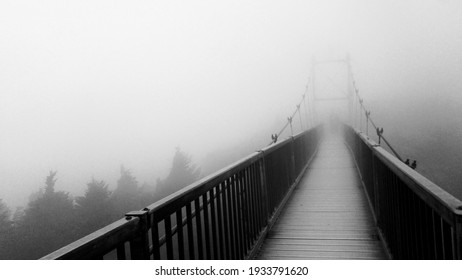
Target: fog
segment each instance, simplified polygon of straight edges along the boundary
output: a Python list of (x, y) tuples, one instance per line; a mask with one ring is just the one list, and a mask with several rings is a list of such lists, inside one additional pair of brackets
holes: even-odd
[(282, 127), (303, 94), (310, 75), (312, 59), (335, 59), (350, 56), (356, 82), (374, 120), (385, 129), (385, 135), (408, 157), (417, 159), (424, 172), (431, 173), (431, 164), (423, 160), (427, 139), (439, 138), (443, 150), (454, 157), (461, 159), (460, 145), (452, 140), (461, 138), (462, 72), (462, 3), (457, 1), (192, 1), (0, 1), (0, 197), (12, 208), (26, 205), (29, 195), (42, 187), (49, 170), (58, 170), (56, 188), (80, 196), (91, 177), (108, 182), (110, 188), (114, 188), (122, 164), (131, 170), (140, 183), (152, 183), (167, 175), (176, 147), (181, 147), (205, 173), (209, 159), (239, 147), (251, 151), (270, 141), (270, 135)]

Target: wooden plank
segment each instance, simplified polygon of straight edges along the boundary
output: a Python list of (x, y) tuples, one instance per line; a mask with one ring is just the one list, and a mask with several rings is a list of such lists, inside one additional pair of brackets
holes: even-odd
[(292, 257), (317, 258), (342, 259), (377, 259), (384, 258), (385, 256), (382, 251), (377, 252), (377, 251), (362, 252), (344, 251), (340, 251), (336, 252), (332, 251), (301, 251), (286, 250), (282, 251), (272, 251), (272, 254), (264, 255), (263, 253), (262, 258), (277, 257), (281, 257), (289, 259)]
[(333, 137), (324, 139), (315, 158), (305, 176), (295, 190), (287, 205), (273, 228), (269, 233), (257, 257), (259, 259), (385, 259), (386, 255), (381, 244), (367, 200), (363, 191), (360, 179), (349, 151), (340, 138)]
[(307, 244), (294, 244), (290, 245), (284, 244), (275, 244), (271, 245), (267, 245), (268, 249), (280, 251), (288, 250), (293, 251), (330, 251), (334, 252), (338, 251), (342, 252), (346, 252), (350, 251), (355, 252), (366, 252), (370, 251), (379, 252), (383, 251), (374, 244), (365, 245), (357, 244), (355, 246), (343, 245), (338, 244), (331, 246), (327, 246), (324, 244), (315, 245)]

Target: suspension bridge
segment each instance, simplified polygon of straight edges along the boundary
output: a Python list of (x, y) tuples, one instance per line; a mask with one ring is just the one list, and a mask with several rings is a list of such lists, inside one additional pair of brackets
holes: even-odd
[[(294, 113), (288, 117), (286, 125), (277, 133), (272, 135), (268, 146), (209, 176), (138, 211), (129, 212), (119, 220), (42, 258), (47, 259), (305, 259), (462, 259), (462, 202), (417, 172), (415, 160), (404, 159), (384, 136), (384, 130), (374, 122), (360, 95), (348, 59), (335, 61), (317, 61), (313, 63), (311, 95), (308, 95), (308, 86)], [(347, 70), (347, 90), (339, 90), (340, 94), (323, 97), (315, 94), (317, 64), (343, 63)], [(327, 123), (319, 124), (316, 107), (341, 102), (343, 118), (329, 117)], [(294, 122), (298, 119), (302, 130), (294, 135)], [(291, 136), (281, 140), (281, 135), (288, 127)], [(376, 135), (377, 142), (372, 139), (372, 134)]]

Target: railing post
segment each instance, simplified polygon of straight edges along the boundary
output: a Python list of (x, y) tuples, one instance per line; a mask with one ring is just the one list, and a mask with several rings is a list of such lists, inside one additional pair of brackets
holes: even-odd
[[(295, 141), (293, 136), (291, 137), (290, 146), (290, 157), (291, 155), (290, 162), (290, 181), (289, 188), (295, 181), (296, 177), (296, 173), (295, 156)], [(288, 190), (287, 188), (286, 192)]]
[(376, 169), (378, 169), (377, 158), (374, 151), (372, 149), (371, 154), (371, 162), (372, 182), (373, 186), (372, 187), (372, 191), (373, 201), (372, 201), (375, 214), (376, 222), (376, 224), (379, 219), (380, 221), (380, 210), (379, 205), (380, 201), (379, 194), (379, 180), (383, 180), (383, 178), (378, 178), (379, 171)]
[[(461, 260), (462, 258), (462, 214), (455, 214), (455, 227), (454, 225), (455, 231), (455, 254), (454, 254), (456, 259)], [(460, 205), (458, 209), (462, 210), (462, 206), (461, 207)]]
[(265, 224), (266, 226), (269, 222), (270, 217), (269, 202), (268, 189), (266, 177), (265, 156), (264, 152), (260, 150), (260, 152), (262, 156), (260, 160), (259, 161), (259, 168), (262, 191), (263, 208), (265, 217)]
[(131, 259), (136, 260), (150, 259), (149, 246), (149, 239), (148, 235), (149, 225), (150, 222), (148, 218), (148, 211), (149, 210), (145, 209), (141, 211), (132, 211), (126, 214), (125, 213), (126, 219), (131, 219), (134, 217), (140, 218), (140, 228), (137, 235), (134, 239), (130, 241), (130, 247)]

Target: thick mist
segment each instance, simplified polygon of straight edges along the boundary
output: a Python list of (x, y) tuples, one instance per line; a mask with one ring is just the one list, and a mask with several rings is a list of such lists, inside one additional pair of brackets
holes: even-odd
[(406, 156), (418, 160), (420, 171), (440, 183), (452, 186), (462, 178), (443, 182), (449, 176), (456, 176), (456, 166), (462, 158), (460, 144), (462, 92), (462, 4), (457, 1), (365, 1), (139, 1), (135, 2), (117, 1), (1, 1), (0, 6), (0, 160), (0, 198), (12, 209), (26, 205), (30, 194), (43, 187), (50, 170), (57, 170), (56, 189), (70, 192), (73, 196), (81, 195), (92, 178), (105, 181), (114, 190), (121, 165), (131, 170), (139, 183), (155, 184), (156, 180), (167, 176), (177, 147), (189, 154), (203, 174), (229, 162), (217, 158), (221, 155), (231, 160), (261, 147), (271, 140), (270, 135), (280, 129), (299, 101), (309, 79), (312, 59), (344, 58), (349, 53), (358, 88), (375, 121), (385, 128), (385, 135)]

